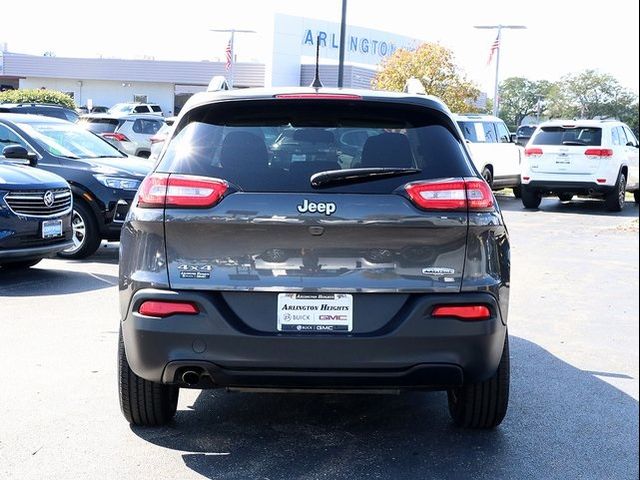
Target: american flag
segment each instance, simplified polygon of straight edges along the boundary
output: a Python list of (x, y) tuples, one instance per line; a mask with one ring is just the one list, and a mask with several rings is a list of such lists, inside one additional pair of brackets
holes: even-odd
[(225, 68), (227, 71), (230, 70), (232, 61), (232, 49), (231, 40), (229, 40), (225, 50), (226, 59), (226, 63)]
[(490, 53), (488, 58), (487, 65), (491, 64), (493, 57), (495, 53), (500, 47), (500, 34), (498, 34), (495, 40), (491, 46)]

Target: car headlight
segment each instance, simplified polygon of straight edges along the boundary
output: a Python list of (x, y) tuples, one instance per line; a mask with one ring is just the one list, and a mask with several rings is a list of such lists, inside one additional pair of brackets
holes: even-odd
[(141, 181), (133, 179), (127, 178), (114, 177), (101, 175), (94, 175), (95, 178), (103, 185), (109, 188), (117, 189), (122, 190), (137, 191), (137, 190), (141, 183)]

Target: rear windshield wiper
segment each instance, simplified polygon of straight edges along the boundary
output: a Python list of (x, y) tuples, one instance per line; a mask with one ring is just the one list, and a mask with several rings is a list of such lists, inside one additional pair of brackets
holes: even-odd
[(415, 168), (402, 168), (382, 167), (380, 168), (356, 168), (336, 170), (325, 171), (317, 173), (311, 176), (310, 181), (312, 187), (319, 188), (335, 185), (370, 181), (382, 178), (400, 176), (420, 173), (422, 170)]
[(586, 146), (587, 144), (588, 143), (578, 140), (567, 140), (562, 142), (563, 145), (576, 146)]

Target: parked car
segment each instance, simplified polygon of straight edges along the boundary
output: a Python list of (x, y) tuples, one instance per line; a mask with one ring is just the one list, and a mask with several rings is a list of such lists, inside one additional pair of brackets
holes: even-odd
[(166, 140), (170, 136), (171, 128), (175, 121), (177, 117), (168, 117), (164, 119), (164, 124), (160, 128), (154, 135), (150, 137), (151, 149), (149, 159), (156, 160), (161, 152)]
[[(0, 124), (0, 268), (0, 275), (3, 269), (24, 269), (35, 265), (45, 257), (49, 257), (73, 245), (71, 224), (72, 196), (68, 183), (60, 176), (34, 167), (36, 158), (22, 146), (14, 143), (12, 132), (4, 131)], [(19, 162), (31, 162), (31, 166)]]
[(77, 108), (76, 107), (76, 111), (79, 115), (83, 115), (91, 113), (104, 113), (108, 112), (108, 107), (102, 106), (94, 106), (90, 109), (86, 106), (82, 106)]
[[(507, 321), (510, 262), (508, 234), (492, 191), (473, 166), (464, 138), (446, 106), (434, 97), (363, 90), (293, 88), (289, 90), (254, 89), (197, 94), (188, 101), (160, 160), (140, 187), (122, 231), (120, 250), (120, 295), (119, 390), (121, 411), (131, 424), (162, 425), (174, 417), (180, 388), (227, 388), (233, 390), (283, 390), (396, 392), (407, 389), (448, 390), (450, 414), (459, 426), (494, 428), (504, 417), (508, 404), (509, 364)], [(368, 132), (350, 161), (332, 162), (324, 158), (329, 131), (338, 140), (344, 132), (362, 129)], [(287, 149), (293, 153), (275, 163), (264, 129), (289, 130), (295, 128)]]
[(490, 186), (494, 189), (513, 188), (515, 194), (519, 197), (520, 187), (520, 168), (522, 149), (514, 142), (511, 134), (503, 121), (497, 117), (486, 115), (456, 115), (456, 120), (468, 144), (475, 166)]
[(147, 158), (151, 155), (151, 139), (160, 129), (164, 123), (164, 119), (155, 115), (141, 114), (123, 114), (119, 115), (107, 114), (88, 114), (81, 117), (80, 124), (89, 130), (99, 135), (120, 150), (130, 155)]
[(540, 124), (526, 147), (522, 169), (522, 200), (524, 207), (534, 209), (539, 207), (542, 197), (546, 195), (557, 195), (561, 201), (569, 201), (576, 195), (603, 199), (609, 211), (621, 211), (625, 203), (625, 191), (633, 192), (636, 204), (639, 202), (639, 167), (638, 140), (627, 125), (618, 121), (600, 120), (555, 120)]
[(515, 136), (515, 143), (523, 147), (525, 147), (532, 135), (536, 128), (536, 125), (522, 125), (517, 128)]
[(66, 120), (72, 122), (77, 122), (79, 118), (79, 114), (74, 110), (55, 104), (20, 103), (16, 104), (2, 103), (4, 104), (0, 104), (0, 113), (11, 113), (28, 114), (41, 115)]
[(142, 103), (118, 103), (113, 106), (106, 111), (106, 112), (114, 115), (135, 114), (154, 114), (162, 116), (163, 114), (162, 108), (158, 104)]
[(73, 245), (59, 254), (67, 258), (84, 258), (95, 252), (102, 239), (113, 241), (118, 240), (123, 222), (138, 187), (150, 168), (150, 163), (146, 160), (129, 157), (119, 151), (107, 142), (78, 125), (62, 120), (34, 115), (0, 114), (0, 139), (8, 140), (6, 145), (18, 145), (25, 148), (28, 153), (37, 157), (39, 169), (55, 173), (67, 180), (73, 193), (72, 234)]

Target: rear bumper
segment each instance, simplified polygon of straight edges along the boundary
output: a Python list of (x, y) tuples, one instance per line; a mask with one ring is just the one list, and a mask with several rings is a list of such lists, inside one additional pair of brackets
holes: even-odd
[(559, 181), (535, 180), (523, 185), (524, 187), (530, 190), (551, 194), (568, 193), (572, 193), (580, 195), (605, 195), (615, 189), (615, 186), (604, 185), (593, 182)]
[[(122, 327), (127, 358), (132, 369), (136, 374), (148, 380), (185, 386), (182, 382), (182, 373), (192, 370), (200, 374), (200, 382), (194, 387), (319, 388), (425, 388), (440, 389), (488, 378), (496, 371), (502, 352), (506, 330), (496, 298), (486, 293), (454, 294), (427, 294), (414, 297), (409, 308), (403, 310), (403, 318), (390, 320), (391, 328), (368, 334), (293, 334), (257, 332), (241, 327), (215, 293), (142, 289), (134, 295)], [(198, 305), (201, 313), (197, 315), (176, 315), (163, 319), (151, 318), (135, 313), (142, 302), (151, 299), (190, 300)], [(481, 303), (490, 306), (492, 318), (484, 321), (466, 322), (450, 318), (433, 318), (429, 315), (435, 305)]]

